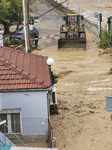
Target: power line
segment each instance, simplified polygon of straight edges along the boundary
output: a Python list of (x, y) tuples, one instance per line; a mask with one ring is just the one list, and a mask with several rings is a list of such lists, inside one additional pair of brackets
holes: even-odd
[[(36, 19), (37, 19), (43, 16), (48, 13), (54, 9), (58, 7), (67, 1), (68, 0), (64, 0), (66, 1), (60, 3), (56, 6), (44, 13), (38, 17), (33, 17)], [(22, 28), (28, 25), (29, 23), (26, 24), (21, 27)], [(1, 40), (2, 40), (7, 37), (7, 36), (0, 39)], [(17, 32), (20, 28), (17, 30), (13, 32)], [(3, 29), (4, 29), (4, 28), (3, 27)]]
[[(65, 1), (59, 4), (48, 11), (38, 17), (37, 18), (37, 19), (41, 17), (54, 9), (67, 1), (68, 0), (65, 0)], [(35, 18), (36, 18), (36, 17), (35, 16)]]
[[(65, 1), (59, 4), (46, 12), (38, 17), (34, 17), (34, 19), (37, 19), (43, 16), (54, 9), (67, 1), (68, 0), (65, 0)], [(21, 28), (29, 24), (28, 22), (27, 24), (26, 24), (23, 26)]]

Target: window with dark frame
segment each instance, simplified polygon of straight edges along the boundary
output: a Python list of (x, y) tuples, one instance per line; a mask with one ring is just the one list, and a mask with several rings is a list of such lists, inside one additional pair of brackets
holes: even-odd
[[(8, 119), (11, 118), (10, 119), (11, 125), (11, 129), (9, 130), (11, 130), (15, 133), (20, 133), (21, 132), (20, 125), (20, 113), (11, 113), (9, 114), (0, 114), (0, 117), (1, 121), (6, 120), (7, 120), (6, 125), (8, 126)], [(9, 132), (10, 134), (10, 131), (8, 131), (8, 127), (7, 128), (4, 124), (0, 126), (0, 131), (3, 133), (8, 133)], [(9, 115), (11, 116), (9, 117), (9, 118), (6, 116)]]
[(20, 114), (18, 113), (14, 113), (16, 114), (12, 113), (11, 116), (11, 123), (12, 131), (16, 133), (20, 133)]
[[(4, 125), (0, 125), (0, 131), (3, 133), (8, 133), (8, 128), (3, 124)], [(7, 114), (0, 114), (0, 121), (7, 120)], [(7, 123), (6, 124), (7, 126)]]

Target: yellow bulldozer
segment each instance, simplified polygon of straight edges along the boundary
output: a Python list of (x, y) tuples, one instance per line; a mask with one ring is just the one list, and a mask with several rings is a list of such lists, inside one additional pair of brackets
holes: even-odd
[(58, 39), (58, 49), (63, 48), (86, 48), (86, 35), (84, 27), (84, 24), (82, 22), (83, 18), (84, 17), (78, 14), (66, 14), (68, 15), (64, 16), (65, 24), (63, 25), (61, 25), (60, 30), (60, 39)]

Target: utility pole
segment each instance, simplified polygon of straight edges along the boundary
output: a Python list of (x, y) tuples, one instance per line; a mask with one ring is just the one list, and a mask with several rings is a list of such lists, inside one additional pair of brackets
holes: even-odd
[(78, 0), (78, 12), (80, 15), (80, 0)]
[(67, 8), (69, 12), (69, 0), (67, 0)]
[(30, 38), (29, 27), (29, 0), (23, 0), (23, 10), (24, 24), (24, 28), (25, 40), (25, 44), (26, 52), (29, 52), (30, 54), (31, 50)]
[(100, 0), (98, 0), (98, 35), (100, 39), (100, 27), (101, 29), (100, 24), (100, 14), (99, 16), (100, 12)]

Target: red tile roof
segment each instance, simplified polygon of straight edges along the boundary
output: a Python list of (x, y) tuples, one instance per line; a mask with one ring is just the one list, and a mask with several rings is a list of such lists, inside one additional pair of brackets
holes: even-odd
[(40, 88), (44, 89), (50, 87), (51, 83), (49, 71), (49, 68), (46, 62), (47, 58), (47, 57), (32, 54), (23, 52), (0, 46), (0, 90), (7, 90), (26, 89), (40, 89)]

